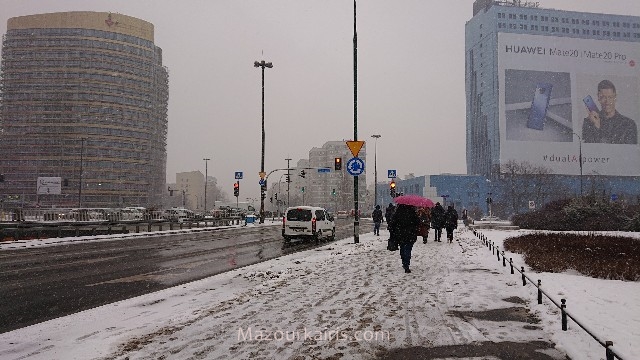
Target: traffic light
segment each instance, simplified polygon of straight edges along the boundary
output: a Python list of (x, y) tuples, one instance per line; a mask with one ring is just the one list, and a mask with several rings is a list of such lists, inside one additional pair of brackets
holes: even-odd
[(275, 199), (278, 200), (278, 193), (275, 193)]
[(302, 186), (301, 190), (304, 194), (305, 188), (306, 187), (303, 187)]
[(286, 182), (289, 183), (291, 182), (290, 177), (290, 176), (288, 173), (286, 176)]
[(337, 156), (334, 160), (334, 170), (339, 171), (337, 170), (341, 170), (342, 166), (342, 158), (338, 157)]
[(239, 197), (239, 182), (235, 182), (234, 185), (234, 195), (235, 197)]
[(332, 195), (335, 196), (336, 194), (336, 189), (334, 189), (336, 188), (332, 189)]
[(390, 184), (390, 195), (393, 199), (396, 195), (396, 185), (395, 181), (392, 180)]
[(303, 170), (300, 171), (300, 176), (303, 178), (305, 178), (306, 174), (307, 173)]

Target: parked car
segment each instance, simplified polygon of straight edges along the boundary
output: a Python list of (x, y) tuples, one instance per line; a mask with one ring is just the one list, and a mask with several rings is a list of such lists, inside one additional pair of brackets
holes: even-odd
[(335, 239), (335, 224), (332, 215), (328, 214), (325, 208), (309, 206), (298, 206), (296, 207), (289, 207), (284, 213), (282, 225), (282, 234), (285, 242), (289, 242), (290, 240), (295, 238), (313, 240), (317, 243), (320, 239), (331, 240)]
[(350, 214), (346, 211), (338, 211), (337, 214), (337, 218), (339, 219), (343, 218), (347, 218), (349, 215)]

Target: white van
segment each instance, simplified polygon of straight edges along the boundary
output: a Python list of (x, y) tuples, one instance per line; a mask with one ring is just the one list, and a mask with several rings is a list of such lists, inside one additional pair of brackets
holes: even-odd
[(320, 239), (331, 240), (335, 239), (335, 225), (333, 217), (323, 208), (310, 206), (299, 206), (288, 208), (283, 216), (282, 229), (282, 234), (285, 242), (289, 242), (293, 238), (307, 239), (313, 239), (317, 243)]

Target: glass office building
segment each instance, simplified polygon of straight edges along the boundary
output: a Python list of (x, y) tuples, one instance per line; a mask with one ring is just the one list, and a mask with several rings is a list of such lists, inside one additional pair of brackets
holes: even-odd
[[(466, 23), (466, 136), (468, 173), (494, 179), (500, 175), (502, 166), (509, 163), (526, 163), (543, 168), (577, 193), (583, 176), (585, 189), (598, 185), (602, 192), (636, 195), (640, 194), (640, 149), (637, 136), (640, 117), (640, 17), (540, 8), (537, 2), (511, 2), (476, 0), (473, 6), (473, 17)], [(617, 114), (628, 120), (618, 121), (607, 135), (589, 117), (588, 103), (598, 112), (603, 112), (614, 103)], [(614, 95), (604, 96), (600, 89), (601, 84), (614, 84)], [(593, 132), (603, 133), (594, 137)]]
[[(151, 23), (125, 15), (97, 12), (65, 12), (14, 17), (8, 20), (7, 33), (3, 36), (0, 87), (0, 171), (4, 179), (0, 186), (5, 206), (13, 202), (20, 206), (111, 207), (132, 205), (159, 206), (165, 189), (168, 89), (168, 71), (162, 64), (162, 50), (154, 44), (154, 29)], [(37, 178), (59, 177), (63, 186), (60, 194), (38, 194)]]

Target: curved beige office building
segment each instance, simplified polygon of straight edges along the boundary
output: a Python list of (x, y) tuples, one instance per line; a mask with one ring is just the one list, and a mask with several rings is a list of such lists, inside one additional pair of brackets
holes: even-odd
[[(0, 172), (5, 180), (0, 185), (5, 207), (55, 206), (72, 207), (160, 206), (165, 188), (168, 87), (168, 71), (162, 64), (162, 50), (154, 44), (154, 29), (151, 23), (122, 14), (95, 12), (65, 12), (14, 17), (8, 20), (7, 32), (3, 38), (0, 89)], [(61, 194), (37, 194), (38, 177), (59, 177), (63, 180)]]

